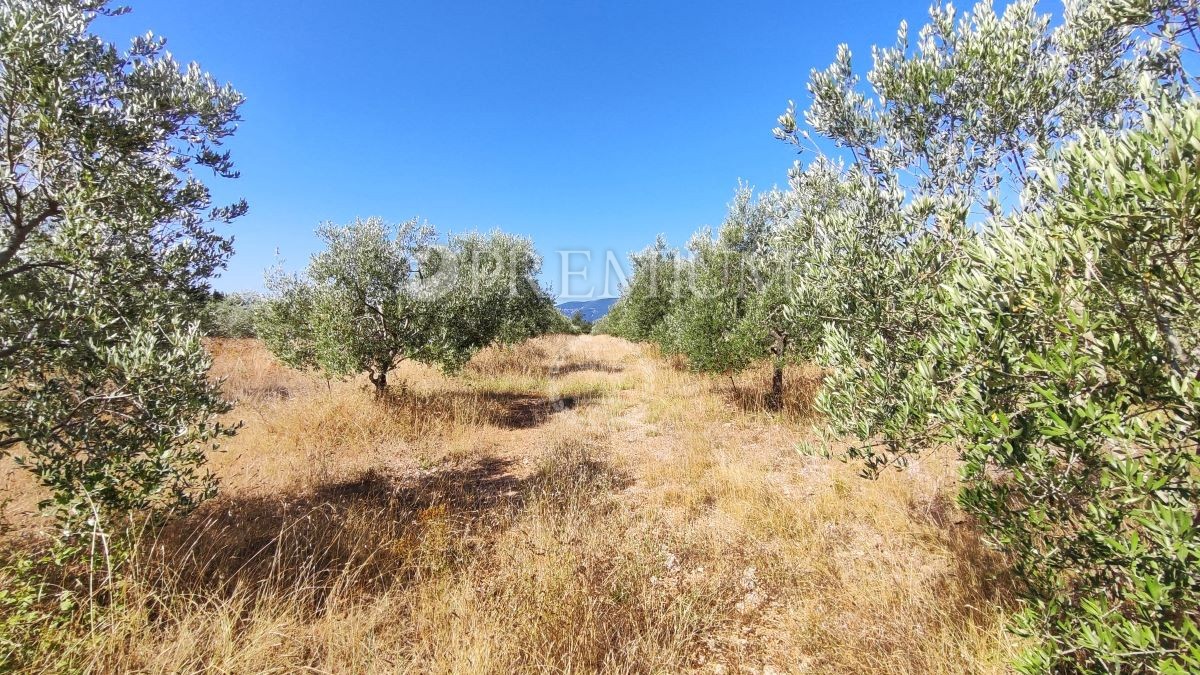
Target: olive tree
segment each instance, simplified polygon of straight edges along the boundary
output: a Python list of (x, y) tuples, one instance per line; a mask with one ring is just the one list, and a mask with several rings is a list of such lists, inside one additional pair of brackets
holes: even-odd
[(725, 220), (715, 237), (706, 228), (697, 233), (689, 244), (691, 255), (686, 267), (687, 295), (674, 307), (665, 324), (672, 349), (684, 355), (693, 369), (706, 372), (734, 372), (760, 359), (769, 359), (774, 369), (768, 402), (773, 406), (782, 403), (784, 366), (798, 356), (786, 307), (793, 254), (782, 234), (790, 230), (794, 207), (790, 193), (774, 190), (755, 196), (750, 186), (739, 187)]
[[(941, 277), (957, 263), (956, 251), (969, 236), (961, 224), (931, 236), (922, 225), (933, 209), (947, 209), (947, 204), (921, 198), (905, 203), (906, 195), (895, 176), (874, 176), (856, 166), (823, 159), (793, 171), (790, 181), (796, 208), (788, 230), (782, 234), (793, 253), (789, 277), (790, 293), (781, 303), (797, 348), (828, 370), (816, 403), (834, 435), (851, 435), (858, 440), (850, 455), (864, 458), (871, 472), (890, 462), (902, 462), (908, 448), (921, 447), (930, 440), (928, 417), (938, 393), (924, 368), (932, 323), (939, 318), (937, 296)], [(944, 212), (934, 217), (949, 220), (957, 216)]]
[(586, 319), (581, 310), (575, 310), (568, 319), (570, 332), (581, 334), (586, 334), (591, 332), (594, 326), (594, 323)]
[(812, 344), (801, 340), (809, 333), (794, 326), (808, 315), (790, 311), (791, 279), (795, 265), (807, 263), (798, 247), (799, 207), (807, 203), (796, 200), (794, 191), (771, 190), (755, 195), (753, 188), (742, 184), (736, 192), (724, 222), (715, 235), (705, 227), (691, 238), (686, 258), (659, 238), (653, 246), (631, 256), (632, 274), (621, 297), (602, 328), (627, 338), (657, 343), (664, 353), (682, 355), (693, 370), (714, 373), (734, 373), (764, 358), (774, 366), (769, 403), (776, 406), (782, 402), (784, 365), (810, 355)]
[(262, 297), (256, 293), (213, 293), (206, 305), (202, 325), (205, 334), (212, 337), (235, 338), (245, 338), (256, 337), (256, 315), (262, 303)]
[(101, 535), (92, 542), (108, 546), (108, 533), (118, 518), (187, 507), (210, 492), (214, 484), (202, 471), (206, 449), (228, 429), (214, 420), (227, 406), (205, 374), (210, 364), (197, 328), (208, 279), (226, 263), (232, 244), (212, 228), (245, 212), (244, 202), (216, 208), (197, 170), (229, 178), (236, 175), (222, 142), (234, 131), (243, 97), (193, 65), (181, 66), (164, 49), (164, 40), (149, 34), (135, 39), (126, 51), (106, 43), (90, 31), (97, 16), (120, 13), (101, 0), (7, 0), (0, 4), (0, 259), (0, 450), (28, 470), (52, 495), (43, 505), (55, 511), (68, 538), (87, 533)]
[(1074, 669), (1092, 672), (1195, 672), (1200, 666), (1200, 523), (1196, 522), (1200, 491), (1200, 240), (1196, 226), (1200, 207), (1200, 103), (1179, 104), (1165, 97), (1154, 102), (1139, 130), (1112, 135), (1098, 129), (1084, 134), (1043, 171), (1048, 202), (1043, 209), (996, 225), (968, 249), (972, 262), (952, 277), (944, 308), (947, 316), (935, 341), (941, 360), (961, 364), (955, 387), (940, 411), (947, 437), (959, 442), (965, 462), (963, 504), (1014, 558), (1022, 578), (1031, 585), (1032, 601), (1021, 626), (1039, 639), (1022, 664), (1030, 673)]
[(688, 289), (685, 282), (685, 261), (678, 250), (669, 246), (665, 238), (659, 235), (654, 244), (639, 252), (630, 255), (631, 273), (622, 291), (620, 299), (609, 312), (608, 328), (614, 334), (636, 341), (649, 340), (656, 336), (663, 337), (665, 328), (662, 324), (673, 308), (681, 302)]
[(377, 218), (367, 218), (342, 226), (325, 224), (316, 231), (326, 248), (312, 256), (304, 275), (289, 275), (277, 270), (267, 278), (272, 294), (260, 314), (258, 333), (282, 361), (295, 367), (314, 368), (338, 378), (366, 372), (377, 396), (385, 395), (389, 373), (408, 359), (456, 371), (478, 350), (493, 343), (512, 343), (557, 326), (558, 313), (548, 295), (534, 280), (541, 263), (529, 240), (499, 233), (455, 235), (439, 244), (433, 228), (414, 219), (395, 226)]
[[(817, 354), (832, 371), (819, 401), (834, 431), (852, 433), (871, 473), (939, 441), (958, 449), (965, 464), (961, 503), (1014, 561), (1029, 594), (1018, 627), (1033, 639), (1019, 666), (1028, 672), (1190, 672), (1197, 669), (1197, 568), (1195, 411), (1197, 364), (1195, 213), (1196, 105), (1182, 67), (1180, 39), (1198, 24), (1193, 2), (1093, 0), (1067, 3), (1058, 27), (1020, 1), (998, 15), (985, 3), (959, 21), (951, 9), (936, 7), (913, 52), (902, 29), (897, 47), (877, 51), (868, 79), (877, 96), (861, 93), (845, 47), (831, 69), (813, 76), (808, 124), (848, 150), (849, 167), (822, 158), (792, 172), (798, 200), (822, 203), (810, 227), (798, 230), (795, 244), (828, 271), (798, 273), (791, 310), (825, 318)], [(790, 111), (781, 118), (780, 135), (803, 145), (810, 139)]]
[[(1032, 166), (1090, 127), (1116, 131), (1139, 123), (1138, 78), (1149, 77), (1164, 86), (1183, 77), (1177, 31), (1195, 24), (1192, 3), (1154, 0), (1077, 0), (1066, 3), (1062, 22), (1055, 26), (1027, 0), (1020, 0), (998, 14), (987, 1), (961, 17), (951, 6), (935, 6), (913, 45), (903, 23), (894, 46), (875, 50), (867, 77), (872, 95), (862, 90), (847, 47), (843, 45), (829, 69), (814, 73), (809, 85), (812, 102), (803, 119), (812, 130), (845, 150), (851, 163), (844, 172), (848, 185), (833, 190), (851, 198), (839, 200), (796, 238), (795, 246), (821, 254), (833, 280), (814, 267), (796, 277), (792, 312), (827, 317), (822, 326), (807, 322), (821, 361), (832, 369), (818, 402), (835, 432), (855, 434), (860, 441), (853, 453), (864, 456), (871, 471), (899, 461), (931, 440), (938, 422), (928, 414), (953, 378), (953, 366), (925, 358), (938, 321), (938, 289), (966, 260), (962, 249), (990, 220), (1041, 208), (1045, 191)], [(812, 135), (799, 124), (793, 107), (781, 117), (777, 135), (803, 148), (812, 145)], [(828, 177), (817, 161), (794, 171), (794, 182), (828, 195)]]

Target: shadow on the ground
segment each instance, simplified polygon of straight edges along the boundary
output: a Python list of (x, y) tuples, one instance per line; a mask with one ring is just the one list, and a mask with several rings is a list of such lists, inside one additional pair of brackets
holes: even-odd
[(508, 429), (531, 429), (546, 424), (554, 414), (592, 404), (601, 396), (595, 392), (581, 392), (573, 395), (553, 397), (533, 392), (500, 392), (484, 390), (453, 390), (428, 393), (403, 391), (390, 395), (388, 403), (394, 413), (417, 419), (450, 419), (469, 424), (482, 424)]
[(910, 517), (919, 522), (923, 521), (933, 526), (932, 535), (936, 542), (950, 551), (951, 568), (949, 576), (954, 582), (948, 590), (962, 595), (958, 605), (965, 608), (961, 620), (972, 618), (982, 624), (989, 619), (981, 613), (994, 604), (1015, 610), (1021, 587), (1020, 579), (1014, 576), (1010, 559), (986, 544), (978, 522), (959, 508), (955, 502), (952, 493), (940, 490), (926, 498), (912, 501), (908, 504)]
[(239, 588), (328, 589), (341, 585), (383, 587), (455, 564), (477, 546), (478, 535), (506, 527), (525, 500), (522, 481), (510, 472), (512, 461), (489, 456), (473, 462), (395, 476), (372, 470), (353, 478), (285, 494), (225, 495), (205, 504), (198, 512), (163, 529), (152, 550), (155, 581), (176, 591), (228, 594)]
[(556, 377), (560, 377), (579, 372), (592, 372), (613, 374), (623, 372), (624, 368), (622, 366), (595, 360), (572, 362), (556, 366), (552, 366), (549, 370), (550, 375)]
[(266, 598), (292, 598), (301, 606), (320, 610), (332, 592), (351, 590), (374, 593), (454, 571), (485, 549), (533, 503), (554, 508), (593, 503), (595, 495), (627, 485), (629, 481), (597, 457), (559, 449), (551, 453), (530, 477), (518, 477), (512, 460), (488, 455), (472, 461), (390, 476), (374, 469), (353, 478), (287, 494), (221, 496), (191, 515), (164, 528), (149, 546), (142, 546), (141, 578), (167, 594), (226, 598), (247, 593)]
[(815, 402), (824, 376), (818, 372), (799, 371), (795, 372), (789, 370), (785, 373), (782, 402), (771, 401), (771, 375), (754, 372), (735, 381), (728, 378), (714, 379), (715, 386), (724, 399), (741, 411), (749, 413), (775, 413), (794, 420), (806, 420), (817, 416)]
[(526, 494), (548, 506), (564, 510), (579, 505), (579, 500), (589, 501), (597, 494), (623, 490), (634, 483), (633, 477), (624, 471), (616, 469), (595, 453), (587, 441), (580, 439), (571, 439), (559, 444), (555, 450), (543, 458), (537, 469), (525, 482)]
[(517, 394), (488, 392), (481, 395), (485, 403), (484, 416), (486, 422), (495, 426), (511, 429), (526, 429), (538, 427), (546, 423), (552, 415), (593, 403), (599, 397), (595, 394), (589, 393), (559, 397), (549, 397), (538, 394)]

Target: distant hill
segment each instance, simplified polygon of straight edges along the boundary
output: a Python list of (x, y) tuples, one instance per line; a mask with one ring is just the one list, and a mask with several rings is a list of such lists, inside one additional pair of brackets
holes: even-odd
[(564, 315), (571, 317), (576, 311), (580, 311), (584, 319), (590, 322), (594, 322), (607, 314), (611, 307), (617, 300), (617, 298), (602, 298), (598, 299), (585, 301), (573, 301), (560, 303), (556, 306)]

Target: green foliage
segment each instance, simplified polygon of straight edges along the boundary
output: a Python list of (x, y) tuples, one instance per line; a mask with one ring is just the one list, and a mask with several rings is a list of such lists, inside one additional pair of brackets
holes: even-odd
[(236, 293), (228, 294), (214, 293), (211, 300), (206, 304), (204, 320), (202, 326), (204, 334), (211, 337), (238, 338), (246, 338), (257, 337), (256, 329), (257, 317), (264, 300), (259, 295), (251, 293)]
[(680, 294), (686, 291), (685, 278), (685, 263), (677, 250), (670, 247), (660, 234), (652, 246), (630, 256), (631, 275), (619, 301), (609, 311), (607, 325), (611, 333), (633, 340), (642, 341), (651, 339), (671, 310), (681, 299)]
[(8, 561), (0, 570), (0, 578), (4, 583), (0, 587), (0, 671), (14, 672), (28, 666), (34, 657), (54, 652), (56, 640), (61, 638), (73, 615), (77, 602), (73, 594), (48, 582), (44, 573), (46, 566), (61, 563), (49, 555), (41, 559), (18, 557)]
[(960, 212), (934, 200), (917, 199), (909, 204), (896, 176), (875, 177), (855, 166), (848, 167), (820, 159), (804, 169), (792, 171), (791, 186), (800, 205), (789, 239), (798, 260), (791, 273), (791, 296), (785, 303), (795, 338), (829, 372), (816, 404), (826, 417), (829, 430), (839, 436), (849, 435), (860, 440), (850, 454), (864, 458), (873, 472), (890, 462), (902, 463), (908, 449), (921, 447), (927, 441), (929, 412), (937, 393), (922, 367), (937, 314), (937, 289), (941, 278), (957, 265), (957, 251), (969, 236)]
[(961, 375), (942, 412), (948, 436), (961, 442), (965, 459), (963, 503), (1015, 559), (1033, 594), (1024, 627), (1044, 640), (1023, 661), (1028, 672), (1052, 670), (1192, 672), (1200, 668), (1200, 523), (1195, 522), (1200, 498), (1200, 457), (1196, 433), (1200, 406), (1200, 244), (1195, 225), (1200, 214), (1200, 104), (1156, 100), (1138, 131), (1111, 135), (1096, 129), (1069, 146), (1046, 172), (1046, 207), (999, 225), (968, 250), (973, 264), (961, 270), (948, 286), (946, 311), (958, 320), (942, 322), (940, 359), (960, 365)]
[(782, 333), (801, 357), (812, 357), (829, 371), (817, 403), (833, 434), (858, 438), (848, 454), (862, 460), (869, 476), (937, 443), (960, 450), (965, 478), (960, 501), (1015, 563), (1029, 600), (1016, 625), (1032, 639), (1019, 667), (1029, 672), (1194, 672), (1200, 669), (1197, 500), (1200, 483), (1196, 426), (1200, 347), (1197, 307), (1197, 169), (1200, 165), (1200, 113), (1183, 67), (1183, 38), (1193, 45), (1198, 9), (1192, 2), (1164, 0), (1073, 0), (1058, 23), (1021, 0), (997, 14), (986, 1), (964, 15), (938, 5), (912, 45), (903, 24), (894, 47), (875, 50), (866, 93), (843, 45), (832, 67), (813, 75), (805, 123), (844, 151), (842, 161), (825, 157), (789, 107), (776, 135), (818, 155), (793, 169), (781, 209), (758, 215), (742, 195), (716, 238), (704, 231), (693, 240), (690, 259), (669, 265), (661, 251), (642, 267), (669, 267), (687, 282), (665, 306), (650, 301), (650, 282), (635, 275), (610, 327), (629, 338), (654, 340), (706, 371), (734, 370), (762, 354), (766, 335)]
[(572, 332), (582, 334), (588, 334), (593, 330), (594, 323), (587, 320), (583, 315), (582, 310), (576, 310), (569, 319), (569, 321)]
[(144, 516), (188, 507), (211, 492), (214, 482), (202, 471), (206, 450), (230, 430), (214, 419), (229, 408), (206, 375), (210, 363), (197, 329), (208, 278), (224, 264), (232, 248), (211, 226), (244, 213), (244, 202), (214, 209), (209, 191), (192, 173), (199, 169), (229, 178), (236, 175), (220, 143), (234, 131), (242, 96), (192, 65), (182, 69), (152, 34), (137, 39), (123, 52), (88, 32), (97, 15), (116, 13), (96, 0), (13, 0), (0, 4), (0, 121), (6, 136), (0, 201), (0, 451), (14, 456), (53, 496), (43, 505), (59, 516), (66, 539), (90, 534), (97, 548), (108, 552), (110, 528), (130, 516)]
[(536, 327), (530, 334), (578, 334), (582, 332), (590, 332), (592, 325), (587, 323), (589, 327), (587, 331), (581, 331), (580, 324), (576, 324), (573, 317), (568, 317), (555, 307), (554, 311), (544, 316), (546, 310), (539, 308), (533, 316), (541, 317), (536, 321)]
[(338, 378), (366, 372), (380, 395), (387, 389), (387, 375), (407, 358), (455, 371), (478, 350), (492, 343), (513, 343), (561, 325), (563, 319), (546, 293), (533, 281), (541, 262), (528, 240), (499, 233), (454, 235), (444, 244), (438, 244), (433, 229), (414, 220), (395, 226), (373, 217), (343, 226), (323, 225), (317, 232), (327, 248), (313, 256), (304, 277), (274, 272), (267, 282), (274, 294), (260, 313), (259, 335), (281, 360), (295, 367), (315, 368)]
[(782, 367), (797, 357), (791, 317), (785, 309), (794, 261), (787, 237), (795, 222), (796, 203), (791, 193), (772, 190), (755, 197), (751, 188), (742, 185), (737, 192), (724, 222), (715, 238), (703, 229), (690, 242), (689, 292), (669, 318), (670, 340), (675, 350), (683, 354), (694, 369), (707, 372), (728, 372), (740, 370), (759, 359), (770, 358), (775, 366), (775, 387), (772, 392), (772, 402), (782, 401)]
[(612, 329), (610, 316), (611, 316), (612, 309), (611, 307), (609, 313), (593, 322), (592, 328), (590, 332), (595, 335), (610, 335), (614, 334)]
[[(1165, 87), (1179, 75), (1178, 49), (1168, 40), (1133, 39), (1138, 26), (1170, 11), (1158, 4), (1099, 0), (1068, 3), (1063, 22), (1055, 28), (1026, 1), (1012, 3), (999, 16), (986, 1), (960, 18), (951, 6), (935, 7), (911, 49), (906, 24), (901, 26), (895, 46), (877, 50), (867, 77), (875, 97), (860, 92), (848, 47), (840, 47), (834, 64), (813, 76), (809, 89), (813, 103), (804, 118), (814, 130), (849, 150), (854, 161), (841, 178), (831, 177), (830, 162), (820, 159), (794, 171), (793, 185), (801, 202), (822, 204), (793, 242), (802, 259), (818, 262), (798, 270), (792, 313), (825, 318), (823, 327), (807, 320), (801, 341), (820, 345), (817, 356), (832, 371), (818, 403), (836, 434), (852, 433), (861, 441), (851, 454), (864, 458), (870, 471), (904, 461), (907, 454), (928, 445), (936, 422), (929, 415), (949, 374), (925, 358), (938, 322), (938, 289), (963, 261), (962, 251), (980, 222), (1040, 207), (1043, 182), (1032, 180), (1031, 163), (1045, 158), (1087, 126), (1116, 130), (1136, 121), (1138, 76), (1153, 76)], [(794, 109), (786, 111), (775, 133), (803, 148), (812, 138), (798, 127)]]
[(750, 273), (750, 261), (728, 248), (723, 241), (713, 239), (708, 231), (701, 231), (688, 243), (692, 256), (688, 261), (689, 292), (673, 307), (660, 326), (651, 336), (665, 352), (684, 355), (690, 367), (699, 371), (723, 373), (743, 369), (757, 353), (761, 356), (762, 348), (756, 344), (759, 334), (749, 316), (751, 309), (746, 286)]
[[(792, 245), (801, 253), (789, 312), (825, 320), (798, 324), (830, 372), (818, 402), (833, 432), (854, 434), (861, 442), (850, 451), (873, 473), (939, 441), (961, 449), (965, 461), (962, 503), (1016, 562), (1031, 596), (1021, 624), (1036, 640), (1022, 664), (1029, 671), (1195, 670), (1196, 578), (1194, 395), (1196, 329), (1189, 289), (1195, 286), (1193, 218), (1194, 103), (1185, 104), (1178, 32), (1195, 25), (1195, 7), (1186, 3), (1112, 2), (1071, 2), (1056, 29), (1027, 2), (1013, 3), (999, 16), (985, 2), (959, 21), (950, 7), (934, 9), (912, 52), (903, 27), (896, 47), (877, 51), (869, 77), (875, 99), (860, 92), (845, 46), (829, 70), (813, 75), (808, 123), (851, 152), (848, 169), (821, 158), (793, 172), (792, 187), (803, 206)], [(780, 120), (779, 136), (803, 146), (809, 139), (790, 109)]]
[[(633, 274), (605, 329), (633, 340), (647, 340), (657, 343), (665, 353), (683, 355), (693, 370), (726, 373), (743, 369), (757, 359), (770, 358), (776, 367), (777, 386), (782, 388), (782, 367), (797, 357), (797, 343), (791, 339), (793, 317), (786, 309), (793, 262), (789, 236), (796, 214), (792, 194), (774, 190), (755, 196), (752, 189), (743, 185), (736, 193), (727, 217), (715, 238), (707, 229), (696, 234), (689, 244), (689, 257), (683, 258), (660, 238), (653, 247), (633, 256)], [(777, 402), (783, 394), (781, 388), (772, 393)]]

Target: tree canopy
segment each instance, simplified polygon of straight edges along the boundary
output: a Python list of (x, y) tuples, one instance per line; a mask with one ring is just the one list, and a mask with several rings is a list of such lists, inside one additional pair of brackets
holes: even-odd
[(375, 217), (340, 226), (326, 223), (316, 231), (326, 248), (313, 256), (304, 275), (289, 275), (277, 270), (268, 279), (273, 294), (260, 314), (259, 333), (276, 355), (291, 366), (317, 369), (338, 378), (366, 372), (380, 397), (387, 390), (387, 374), (408, 359), (457, 371), (477, 350), (494, 343), (512, 343), (562, 324), (562, 318), (544, 290), (533, 280), (542, 265), (529, 240), (500, 233), (451, 235), (445, 243), (439, 243), (433, 228), (414, 219), (395, 226)]
[(201, 471), (206, 448), (228, 429), (213, 418), (228, 409), (207, 377), (208, 359), (197, 327), (208, 279), (226, 263), (232, 243), (213, 228), (246, 212), (245, 202), (216, 207), (199, 172), (236, 177), (230, 157), (220, 149), (238, 123), (242, 96), (193, 65), (183, 66), (165, 51), (163, 39), (147, 33), (122, 51), (91, 33), (96, 17), (121, 13), (99, 0), (15, 0), (0, 4), (0, 144), (4, 168), (0, 173), (0, 436), (0, 448), (28, 468), (53, 495), (47, 503), (61, 517), (67, 538), (86, 532), (105, 534), (118, 516), (185, 507), (212, 491), (212, 482)]

